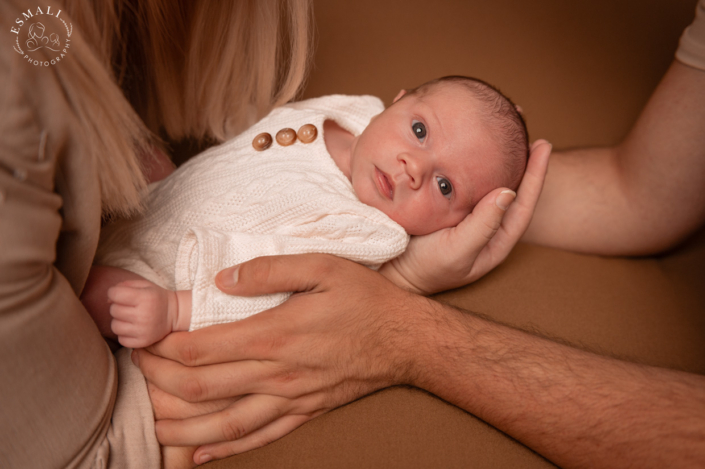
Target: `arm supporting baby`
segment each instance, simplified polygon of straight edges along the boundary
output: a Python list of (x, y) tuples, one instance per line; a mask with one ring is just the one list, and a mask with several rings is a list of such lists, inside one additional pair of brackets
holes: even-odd
[[(579, 350), (489, 321), (397, 288), (370, 270), (348, 261), (325, 255), (260, 257), (238, 266), (238, 282), (223, 290), (238, 295), (254, 295), (285, 290), (306, 291), (273, 309), (235, 323), (171, 335), (159, 343), (134, 355), (148, 380), (167, 393), (198, 406), (232, 396), (247, 395), (247, 406), (239, 400), (212, 414), (182, 420), (164, 419), (156, 423), (157, 436), (164, 445), (201, 444), (193, 458), (197, 462), (243, 452), (280, 438), (309, 419), (380, 388), (395, 384), (410, 384), (425, 389), (474, 414), (527, 445), (562, 467), (692, 467), (705, 457), (702, 412), (705, 407), (705, 377), (629, 363)], [(231, 271), (219, 275), (219, 283), (232, 278)], [(348, 301), (351, 296), (365, 301)]]
[(705, 222), (705, 193), (702, 189), (705, 178), (705, 47), (705, 1), (699, 0), (695, 20), (683, 33), (673, 62), (624, 141), (615, 147), (559, 152), (551, 159), (550, 174), (534, 218), (524, 240), (563, 249), (609, 255), (640, 255), (657, 253), (674, 247)]
[(674, 61), (624, 141), (615, 147), (556, 152), (551, 159), (548, 177), (532, 223), (523, 240), (529, 242), (575, 251), (608, 255), (643, 255), (657, 253), (676, 246), (705, 221), (705, 193), (702, 189), (705, 164), (705, 71)]

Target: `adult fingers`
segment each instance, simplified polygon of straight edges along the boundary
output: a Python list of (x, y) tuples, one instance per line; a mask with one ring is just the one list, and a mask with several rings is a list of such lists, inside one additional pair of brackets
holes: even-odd
[(453, 254), (446, 257), (446, 261), (443, 267), (444, 275), (433, 275), (431, 280), (427, 281), (423, 290), (428, 293), (433, 293), (464, 285), (475, 280), (493, 268), (501, 259), (493, 264), (490, 259), (485, 253), (485, 247), (493, 238), (500, 227), (507, 208), (513, 201), (516, 195), (512, 190), (501, 188), (488, 193), (476, 206), (473, 211), (457, 227), (449, 229), (447, 238), (441, 243)]
[(519, 206), (530, 208), (532, 214), (541, 192), (547, 171), (549, 159), (552, 150), (552, 146), (547, 140), (536, 140), (532, 146), (527, 168), (521, 184), (517, 192), (517, 201)]
[(476, 206), (471, 214), (457, 226), (457, 233), (464, 242), (465, 255), (468, 256), (476, 257), (478, 252), (490, 241), (501, 226), (502, 220), (508, 208), (514, 200), (516, 196), (515, 192), (505, 188), (501, 188), (493, 191), (486, 195)]
[(241, 396), (225, 399), (215, 400), (199, 403), (191, 403), (170, 394), (160, 389), (153, 383), (147, 381), (147, 386), (154, 413), (155, 420), (172, 419), (185, 419), (219, 411), (226, 408), (236, 401), (241, 398)]
[(193, 460), (198, 464), (203, 464), (211, 460), (220, 459), (237, 454), (243, 453), (266, 445), (281, 438), (311, 419), (313, 417), (306, 415), (286, 415), (237, 441), (219, 443), (201, 446), (194, 454)]
[(274, 396), (261, 394), (251, 394), (242, 398), (221, 411), (181, 420), (161, 420), (156, 423), (156, 432), (158, 440), (162, 445), (175, 446), (189, 446), (223, 442), (236, 441), (278, 419), (288, 411), (289, 399)]
[(487, 248), (482, 251), (473, 265), (468, 279), (473, 280), (480, 277), (503, 261), (527, 229), (542, 190), (552, 146), (546, 140), (537, 140), (532, 146), (527, 169), (518, 190), (516, 199), (508, 208), (497, 231), (487, 244)]
[(280, 319), (280, 310), (297, 302), (297, 298), (290, 298), (287, 302), (272, 309), (236, 322), (216, 325), (190, 332), (178, 332), (169, 334), (162, 340), (148, 347), (148, 351), (155, 355), (172, 360), (191, 367), (255, 358), (264, 360), (272, 358), (274, 347), (290, 339), (290, 324)]
[(532, 146), (526, 172), (518, 189), (516, 201), (508, 208), (507, 213), (503, 220), (498, 234), (491, 242), (490, 247), (500, 246), (505, 251), (507, 246), (512, 247), (524, 233), (528, 226), (541, 193), (547, 170), (552, 147), (550, 143), (545, 140), (537, 140)]
[(253, 259), (237, 266), (222, 270), (216, 277), (216, 286), (225, 293), (242, 296), (253, 296), (281, 292), (302, 292), (312, 290), (321, 283), (334, 268), (331, 256), (322, 254), (304, 254), (300, 255), (280, 256), (268, 256)]
[[(147, 349), (152, 353), (191, 366), (229, 362), (251, 358), (270, 359), (277, 346), (289, 340), (289, 322), (280, 320), (280, 316), (296, 307), (304, 296), (294, 296), (281, 305), (238, 322), (214, 326), (187, 333), (173, 333)], [(332, 274), (345, 266), (366, 270), (365, 268), (346, 260), (323, 254), (305, 254), (301, 255), (260, 257), (223, 271), (217, 276), (217, 284), (224, 292), (244, 296), (251, 296), (284, 291), (324, 291), (323, 283), (335, 278)]]
[(132, 356), (137, 356), (140, 369), (147, 379), (159, 388), (188, 402), (200, 402), (231, 397), (256, 392), (283, 392), (286, 379), (278, 380), (275, 378), (280, 374), (273, 362), (257, 360), (250, 360), (196, 367), (188, 367), (174, 361), (159, 357), (143, 350), (135, 350)]
[[(517, 193), (506, 189), (496, 189), (484, 197), (477, 205), (471, 214), (457, 226), (457, 233), (462, 239), (466, 240), (463, 245), (467, 255), (478, 252), (485, 245), (490, 242), (498, 231), (502, 229), (501, 238), (511, 237), (515, 243), (527, 228), (541, 192), (552, 147), (546, 140), (538, 140), (532, 144), (526, 171)], [(499, 239), (505, 244), (511, 248), (512, 244), (509, 239)], [(513, 202), (516, 197), (516, 203)]]

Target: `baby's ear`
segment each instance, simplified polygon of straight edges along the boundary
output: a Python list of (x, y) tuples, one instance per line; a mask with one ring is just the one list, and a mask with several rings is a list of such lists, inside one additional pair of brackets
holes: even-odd
[(523, 116), (524, 112), (523, 114), (523, 108), (522, 110), (521, 106), (515, 104), (515, 107), (518, 113)]
[(399, 91), (399, 92), (396, 96), (393, 101), (393, 103), (395, 103), (404, 96), (407, 92), (407, 90), (403, 89)]

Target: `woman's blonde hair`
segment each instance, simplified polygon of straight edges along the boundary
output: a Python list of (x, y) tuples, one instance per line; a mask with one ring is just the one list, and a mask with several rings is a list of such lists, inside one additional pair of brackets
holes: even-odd
[[(54, 68), (70, 106), (80, 122), (88, 153), (97, 159), (99, 170), (104, 214), (126, 214), (137, 208), (145, 180), (140, 169), (140, 155), (149, 154), (149, 145), (156, 141), (155, 135), (175, 140), (187, 137), (220, 141), (238, 134), (273, 108), (294, 98), (305, 80), (311, 48), (311, 0), (176, 1), (172, 0), (59, 0), (67, 18), (75, 26), (70, 54)], [(17, 8), (17, 14), (34, 6), (23, 0), (10, 0)]]
[(64, 0), (73, 16), (92, 17), (96, 19), (84, 32), (90, 42), (96, 45), (104, 57), (109, 57), (119, 83), (125, 88), (132, 104), (153, 132), (162, 132), (172, 139), (188, 137), (222, 140), (234, 136), (276, 106), (286, 103), (295, 97), (305, 78), (309, 62), (311, 9), (310, 0), (261, 0), (193, 1), (151, 0), (144, 1), (108, 0), (101, 2), (87, 2), (83, 0)]

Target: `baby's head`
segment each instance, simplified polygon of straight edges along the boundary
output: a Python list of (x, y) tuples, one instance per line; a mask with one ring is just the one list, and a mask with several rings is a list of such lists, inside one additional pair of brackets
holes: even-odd
[(351, 180), (356, 193), (361, 201), (382, 211), (413, 235), (422, 235), (456, 225), (468, 215), (480, 199), (494, 189), (505, 186), (516, 191), (525, 170), (528, 154), (528, 137), (524, 120), (513, 103), (493, 87), (479, 80), (463, 77), (453, 76), (433, 80), (409, 91), (400, 91), (392, 105), (374, 118), (353, 145), (351, 157)]

